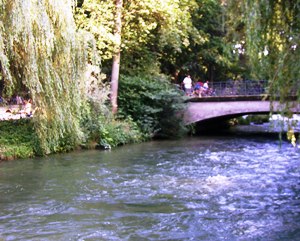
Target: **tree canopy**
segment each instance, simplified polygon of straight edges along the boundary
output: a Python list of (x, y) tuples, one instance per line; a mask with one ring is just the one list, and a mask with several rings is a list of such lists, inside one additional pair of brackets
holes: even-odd
[(251, 76), (256, 79), (266, 79), (269, 83), (269, 93), (273, 95), (279, 95), (282, 101), (293, 92), (299, 97), (300, 92), (300, 66), (298, 63), (300, 59), (300, 0), (292, 1), (271, 0), (257, 1), (259, 0), (248, 1), (238, 1), (230, 0), (225, 2), (224, 0), (228, 18), (229, 34), (233, 36), (232, 41), (237, 41), (244, 49), (244, 55), (246, 55), (248, 60), (247, 64), (251, 70)]
[[(121, 72), (125, 74), (134, 74), (142, 72), (154, 73), (161, 72), (176, 78), (179, 72), (190, 72), (194, 75), (202, 78), (217, 79), (233, 78), (243, 70), (239, 68), (238, 57), (232, 53), (234, 46), (225, 37), (227, 33), (225, 28), (227, 16), (226, 10), (219, 0), (168, 1), (152, 0), (140, 1), (132, 0), (130, 1), (124, 1), (122, 13), (122, 43), (121, 47), (122, 57)], [(110, 63), (116, 43), (113, 34), (114, 24), (114, 12), (115, 10), (113, 2), (89, 0), (85, 0), (80, 2), (76, 15), (75, 15), (78, 26), (94, 34), (97, 40), (97, 44), (99, 52), (103, 59), (103, 71), (110, 73)]]
[[(121, 47), (123, 59), (121, 69), (126, 72), (134, 71), (138, 72), (143, 71), (160, 71), (156, 65), (159, 65), (158, 59), (163, 56), (161, 54), (164, 47), (169, 46), (174, 52), (180, 52), (183, 46), (189, 45), (189, 41), (188, 37), (192, 34), (197, 41), (202, 41), (201, 37), (197, 32), (191, 22), (191, 10), (196, 7), (195, 1), (164, 1), (156, 0), (138, 1), (134, 0), (132, 1), (123, 1), (122, 20), (122, 45)], [(97, 45), (105, 64), (106, 59), (111, 59), (116, 43), (113, 34), (114, 24), (114, 6), (113, 2), (86, 0), (78, 9), (76, 17), (78, 26), (87, 30), (93, 33), (97, 40)]]
[(74, 2), (67, 0), (49, 0), (35, 1), (31, 0), (17, 1), (0, 0), (0, 58), (2, 78), (5, 84), (6, 95), (11, 95), (21, 84), (28, 92), (36, 107), (34, 122), (36, 131), (39, 137), (37, 147), (40, 153), (47, 153), (59, 151), (60, 146), (67, 146), (71, 148), (82, 140), (83, 136), (80, 127), (81, 108), (86, 99), (84, 95), (84, 74), (86, 70), (88, 58), (86, 33), (77, 32), (73, 16)]

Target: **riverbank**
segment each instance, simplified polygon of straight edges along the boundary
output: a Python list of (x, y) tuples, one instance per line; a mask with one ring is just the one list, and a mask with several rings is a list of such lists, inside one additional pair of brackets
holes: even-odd
[[(0, 161), (29, 158), (44, 155), (40, 150), (39, 139), (34, 128), (34, 123), (32, 118), (24, 118), (20, 115), (9, 114), (5, 113), (6, 116), (0, 121)], [(92, 126), (94, 127), (91, 132), (84, 126), (82, 127), (85, 132), (85, 137), (82, 142), (76, 144), (71, 146), (67, 142), (62, 144), (59, 149), (53, 149), (46, 154), (62, 153), (80, 149), (109, 149), (117, 146), (149, 140), (143, 135), (134, 122), (126, 121), (128, 122), (111, 119), (110, 121), (106, 120), (101, 120), (101, 124), (98, 126)], [(2, 113), (3, 115), (3, 108)]]
[[(25, 118), (20, 114), (16, 114), (18, 110), (18, 106), (11, 106), (10, 109), (13, 112), (5, 112), (9, 108), (4, 107), (0, 107), (0, 161), (19, 159), (34, 157), (35, 155), (34, 148), (37, 138), (33, 128), (32, 119), (30, 118)], [(274, 128), (274, 124), (264, 122), (260, 124), (254, 124), (253, 122), (245, 123), (242, 125), (237, 125), (232, 127), (228, 130), (220, 131), (217, 132), (231, 135), (235, 132), (236, 136), (240, 134), (248, 136), (272, 136), (279, 139), (287, 140), (287, 134), (280, 128)], [(118, 130), (106, 127), (110, 134), (114, 131), (117, 135), (122, 137), (122, 139), (119, 138), (116, 145), (123, 145), (130, 142), (123, 141), (123, 136), (120, 135), (120, 131), (124, 129), (129, 129), (123, 127)], [(90, 149), (100, 148), (101, 142), (94, 141), (86, 147), (82, 146), (79, 148)], [(299, 133), (296, 128), (295, 131), (296, 137), (298, 140)], [(264, 119), (255, 118), (255, 122), (258, 122)], [(283, 135), (279, 135), (281, 130)], [(299, 144), (295, 145), (300, 148)], [(274, 119), (278, 119), (277, 115)]]

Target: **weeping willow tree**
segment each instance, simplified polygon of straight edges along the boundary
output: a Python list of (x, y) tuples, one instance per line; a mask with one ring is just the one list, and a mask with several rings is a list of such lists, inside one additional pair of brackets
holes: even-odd
[(44, 154), (71, 149), (83, 141), (84, 137), (80, 125), (82, 114), (82, 108), (86, 103), (84, 78), (88, 60), (86, 34), (77, 32), (73, 17), (74, 2), (70, 0), (24, 0), (20, 1), (0, 0), (0, 61), (1, 73), (5, 88), (5, 92), (8, 96), (13, 94), (17, 85), (21, 83), (27, 88), (35, 106), (35, 112), (33, 120), (38, 139), (37, 144), (37, 153)]
[(269, 93), (272, 96), (280, 96), (280, 101), (285, 102), (290, 95), (295, 94), (300, 101), (300, 67), (299, 63), (300, 59), (300, 0), (246, 0), (242, 1), (232, 0), (222, 2), (227, 6), (229, 19), (229, 23), (234, 26), (234, 30), (239, 31), (240, 36), (244, 36), (244, 40), (246, 44), (246, 55), (248, 56), (249, 64), (252, 70), (252, 77), (258, 79), (264, 79), (268, 80), (269, 86)]

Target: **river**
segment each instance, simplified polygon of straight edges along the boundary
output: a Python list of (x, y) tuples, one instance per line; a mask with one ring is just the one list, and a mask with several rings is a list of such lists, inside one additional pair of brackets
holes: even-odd
[(289, 142), (283, 142), (280, 148), (278, 139), (270, 136), (236, 134), (216, 136), (194, 137), (171, 141), (158, 141), (124, 146), (110, 151), (83, 151), (40, 158), (0, 163), (0, 240), (111, 240), (115, 241), (134, 240), (231, 240), (300, 240), (300, 148), (294, 148)]

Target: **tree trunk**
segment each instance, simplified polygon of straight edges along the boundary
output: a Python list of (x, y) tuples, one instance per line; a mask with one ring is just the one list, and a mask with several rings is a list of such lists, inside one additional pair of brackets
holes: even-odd
[(118, 91), (119, 74), (120, 64), (120, 55), (121, 37), (121, 33), (122, 23), (121, 19), (122, 11), (123, 0), (116, 0), (115, 4), (116, 4), (115, 26), (114, 36), (116, 41), (115, 51), (113, 57), (112, 69), (111, 80), (111, 98), (112, 112), (113, 114), (117, 113), (118, 107), (117, 103)]

